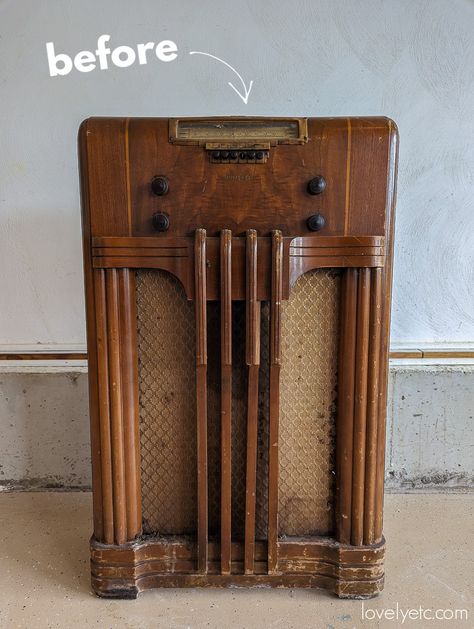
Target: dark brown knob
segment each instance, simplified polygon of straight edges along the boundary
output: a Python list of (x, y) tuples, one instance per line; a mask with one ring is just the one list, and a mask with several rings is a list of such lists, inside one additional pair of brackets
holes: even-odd
[(170, 223), (169, 217), (167, 214), (160, 212), (153, 214), (152, 220), (154, 229), (159, 232), (164, 232), (169, 229)]
[(306, 221), (308, 229), (311, 231), (320, 231), (325, 225), (325, 219), (323, 215), (318, 213), (311, 216)]
[(163, 176), (157, 176), (152, 179), (151, 185), (152, 191), (155, 195), (160, 196), (167, 194), (169, 190), (169, 186), (168, 179)]
[(326, 181), (323, 176), (319, 175), (313, 178), (308, 182), (307, 189), (308, 193), (312, 195), (316, 195), (320, 194), (325, 190), (326, 186)]

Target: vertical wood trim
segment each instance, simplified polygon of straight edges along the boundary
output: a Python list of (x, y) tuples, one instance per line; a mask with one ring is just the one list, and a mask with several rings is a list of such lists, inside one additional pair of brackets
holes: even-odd
[(106, 294), (105, 271), (101, 269), (94, 271), (94, 281), (96, 328), (97, 363), (98, 383), (98, 399), (99, 403), (98, 410), (99, 422), (100, 456), (102, 504), (101, 506), (103, 530), (101, 541), (107, 544), (114, 544), (114, 518), (112, 476), (112, 455), (111, 440), (109, 394), (108, 351), (107, 326), (107, 305)]
[(207, 297), (206, 274), (206, 229), (197, 229), (195, 233), (195, 304), (196, 326), (196, 391), (197, 401), (196, 408), (197, 430), (197, 496), (198, 502), (197, 525), (197, 568), (199, 573), (207, 573), (208, 565), (208, 476), (207, 453), (207, 315), (206, 311)]
[(231, 465), (232, 421), (232, 232), (228, 230), (222, 230), (220, 240), (220, 281), (221, 303), (221, 574), (230, 574), (231, 570), (231, 505), (232, 483)]
[(370, 268), (359, 269), (358, 301), (357, 310), (357, 330), (354, 419), (353, 456), (352, 516), (351, 544), (356, 545), (362, 545), (363, 541), (364, 497), (365, 465), (366, 435), (367, 401), (368, 361), (369, 337), (370, 297)]
[(336, 531), (337, 541), (349, 545), (351, 536), (352, 482), (353, 430), (356, 340), (356, 324), (358, 280), (358, 270), (354, 268), (345, 269), (342, 280), (341, 301), (341, 321), (338, 376), (338, 386), (339, 394), (336, 433)]
[(246, 360), (248, 367), (247, 429), (246, 478), (245, 519), (244, 564), (244, 574), (250, 574), (254, 572), (255, 537), (256, 481), (257, 453), (258, 421), (258, 389), (260, 354), (260, 304), (257, 300), (257, 234), (255, 230), (248, 230), (246, 237)]
[(127, 269), (118, 270), (120, 283), (119, 302), (120, 306), (121, 354), (123, 409), (123, 420), (125, 467), (126, 513), (127, 511), (127, 540), (132, 540), (141, 533), (141, 498), (140, 465), (139, 411), (138, 398), (138, 360), (137, 349), (136, 316), (135, 273)]
[(388, 361), (390, 328), (391, 278), (391, 268), (386, 267), (382, 272), (382, 290), (383, 296), (380, 353), (380, 365), (378, 395), (377, 438), (376, 476), (375, 489), (374, 512), (374, 542), (382, 540), (383, 528), (384, 477), (385, 468), (386, 422), (388, 379)]
[(388, 244), (386, 260), (386, 264), (382, 273), (382, 292), (383, 296), (381, 335), (378, 416), (377, 437), (377, 462), (375, 498), (375, 527), (374, 534), (375, 542), (382, 541), (385, 460), (386, 424), (387, 401), (390, 329), (393, 258), (394, 240), (393, 236), (394, 226), (394, 214), (396, 195), (396, 182), (398, 158), (398, 131), (392, 127), (392, 121), (389, 121), (389, 129), (391, 140), (388, 145), (388, 152), (387, 157), (389, 164), (387, 195), (387, 205), (390, 209), (387, 217), (386, 232), (388, 236)]
[(272, 235), (271, 300), (270, 338), (269, 417), (269, 465), (268, 504), (268, 571), (270, 575), (278, 570), (278, 484), (279, 470), (278, 447), (279, 421), (280, 391), (281, 336), (281, 307), (283, 288), (283, 240), (281, 231), (275, 230)]
[(88, 172), (88, 149), (87, 136), (88, 122), (84, 121), (81, 125), (79, 136), (80, 170), (81, 186), (82, 214), (83, 248), (87, 331), (87, 345), (88, 349), (86, 357), (88, 361), (89, 406), (92, 474), (93, 504), (94, 538), (99, 541), (104, 541), (103, 504), (101, 450), (100, 423), (99, 409), (100, 403), (99, 397), (96, 316), (94, 273), (92, 265), (91, 244), (91, 231), (89, 209), (90, 198)]
[(246, 238), (246, 325), (247, 329), (246, 338), (246, 359), (247, 365), (260, 365), (260, 304), (257, 300), (258, 272), (257, 265), (257, 231), (252, 229), (247, 231)]
[(122, 393), (120, 337), (119, 290), (118, 270), (109, 268), (106, 272), (107, 318), (109, 376), (110, 417), (112, 452), (114, 523), (115, 543), (119, 545), (125, 543), (127, 536), (126, 501), (125, 486), (125, 464), (123, 418)]
[(377, 434), (378, 430), (379, 388), (380, 359), (381, 345), (382, 301), (382, 269), (374, 268), (371, 273), (370, 319), (369, 338), (367, 398), (367, 421), (366, 444), (364, 511), (364, 544), (373, 544), (375, 540), (375, 498), (377, 463)]

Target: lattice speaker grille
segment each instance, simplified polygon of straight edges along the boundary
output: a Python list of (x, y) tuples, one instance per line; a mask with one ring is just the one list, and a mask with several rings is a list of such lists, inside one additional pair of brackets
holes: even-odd
[[(194, 534), (196, 530), (197, 489), (196, 484), (196, 416), (194, 303), (187, 300), (179, 281), (162, 271), (137, 271), (137, 321), (138, 341), (143, 525), (145, 534)], [(318, 270), (302, 276), (293, 288), (289, 301), (283, 303), (280, 432), (279, 535), (324, 535), (333, 532), (333, 481), (339, 293), (339, 274), (331, 270)], [(243, 539), (245, 511), (245, 482), (247, 383), (245, 359), (245, 303), (234, 302), (233, 310), (232, 519), (232, 536), (234, 540)], [(211, 301), (208, 305), (208, 439), (209, 533), (211, 538), (218, 537), (220, 526), (220, 373), (219, 304)], [(268, 366), (269, 312), (268, 303), (262, 303), (262, 315), (256, 513), (256, 539), (266, 539), (268, 480)]]
[(195, 344), (194, 304), (187, 300), (183, 290), (177, 279), (164, 271), (137, 271), (137, 300), (141, 461), (143, 527), (145, 533), (173, 534), (194, 533), (196, 529), (196, 493)]
[(280, 468), (279, 481), (279, 532), (281, 536), (326, 535), (332, 533), (334, 516), (333, 498), (334, 492), (334, 449), (336, 402), (340, 274), (333, 270), (315, 270), (300, 277), (292, 289), (289, 301), (283, 303), (282, 326), (281, 397), (279, 443)]

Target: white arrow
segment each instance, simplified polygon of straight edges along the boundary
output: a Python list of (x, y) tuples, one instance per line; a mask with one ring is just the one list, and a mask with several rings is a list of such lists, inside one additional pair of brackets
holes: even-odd
[(196, 51), (192, 51), (188, 53), (191, 55), (201, 55), (210, 57), (222, 63), (232, 70), (238, 77), (243, 85), (245, 96), (229, 81), (228, 84), (238, 95), (243, 101), (247, 105), (250, 92), (252, 88), (253, 82), (251, 79), (248, 89), (247, 88), (244, 81), (242, 77), (230, 64), (214, 55), (204, 52)]

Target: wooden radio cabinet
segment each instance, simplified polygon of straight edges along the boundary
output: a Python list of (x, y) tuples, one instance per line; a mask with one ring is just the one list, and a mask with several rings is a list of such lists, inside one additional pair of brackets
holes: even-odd
[(94, 532), (91, 541), (92, 588), (99, 596), (133, 598), (142, 590), (154, 587), (254, 585), (327, 588), (341, 597), (371, 597), (383, 588), (384, 539), (382, 533), (385, 430), (394, 199), (398, 142), (395, 124), (386, 118), (90, 118), (82, 124), (79, 136), (82, 188), (93, 479)]

